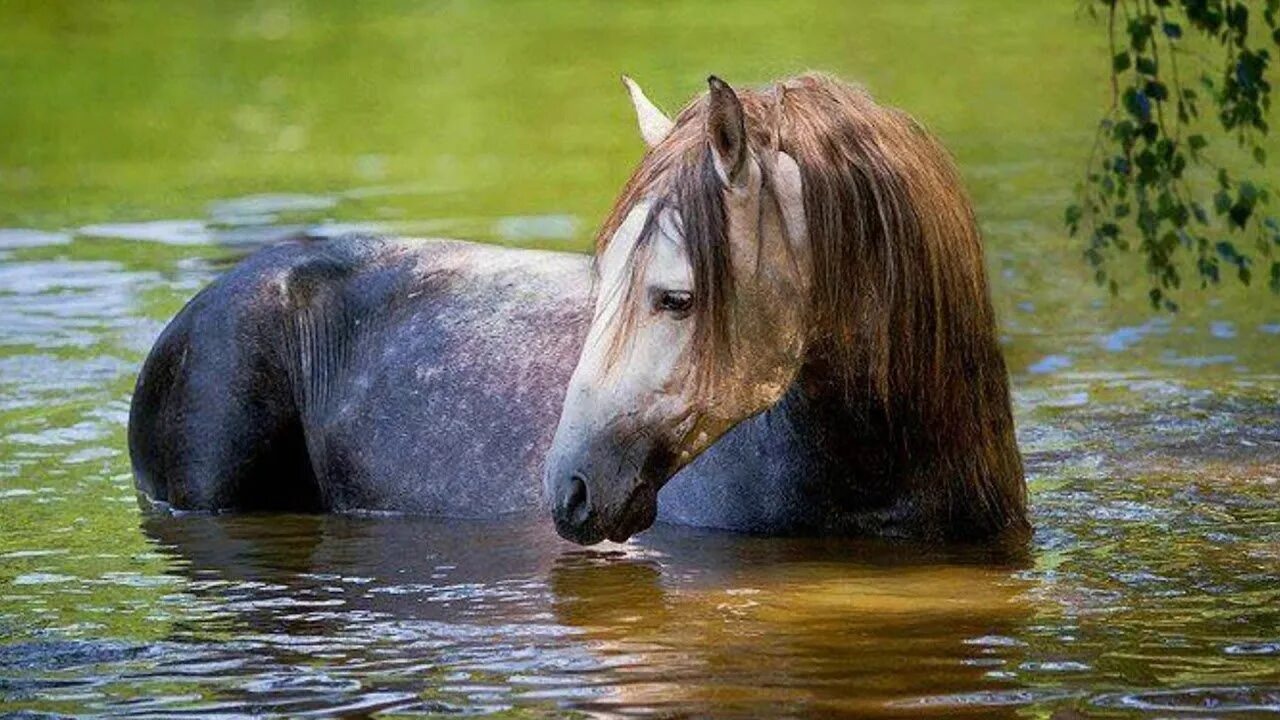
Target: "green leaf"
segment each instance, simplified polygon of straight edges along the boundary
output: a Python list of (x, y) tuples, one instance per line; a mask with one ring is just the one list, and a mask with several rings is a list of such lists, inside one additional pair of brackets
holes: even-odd
[(1245, 228), (1252, 214), (1252, 204), (1241, 202), (1232, 206), (1229, 213), (1229, 217), (1233, 225), (1240, 229)]
[(1251, 205), (1259, 198), (1260, 191), (1256, 185), (1249, 181), (1242, 181), (1239, 187), (1239, 194), (1241, 201), (1245, 202)]
[(1145, 123), (1149, 120), (1151, 112), (1150, 103), (1146, 95), (1132, 87), (1125, 90), (1123, 94), (1122, 99), (1125, 108), (1131, 116), (1142, 121)]

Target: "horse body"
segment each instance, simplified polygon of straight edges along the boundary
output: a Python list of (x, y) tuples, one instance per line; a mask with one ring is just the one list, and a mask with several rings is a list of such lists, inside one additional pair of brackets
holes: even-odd
[[(362, 236), (289, 242), (257, 252), (201, 292), (164, 330), (143, 368), (131, 413), (130, 444), (138, 486), (151, 499), (185, 510), (391, 511), (454, 517), (486, 517), (544, 509), (541, 471), (591, 316), (590, 259), (582, 255), (510, 249), (452, 241), (416, 241)], [(872, 496), (862, 424), (819, 415), (798, 386), (777, 405), (735, 427), (674, 477), (659, 498), (659, 518), (668, 523), (768, 534), (842, 533), (912, 535), (912, 523), (887, 527), (894, 508), (914, 506), (904, 496)]]
[(141, 372), (131, 411), (129, 441), (139, 490), (177, 508), (208, 510), (392, 511), (474, 518), (550, 507), (559, 534), (582, 544), (625, 539), (659, 519), (677, 523), (767, 534), (846, 534), (984, 540), (1026, 531), (1025, 487), (976, 221), (946, 152), (906, 114), (878, 105), (863, 91), (823, 76), (804, 76), (740, 94), (713, 76), (708, 92), (670, 121), (628, 80), (647, 151), (596, 240), (596, 258), (459, 243), (354, 237), (287, 243), (252, 255), (197, 296), (163, 332)]
[(164, 331), (140, 375), (130, 423), (130, 445), (139, 486), (150, 496), (184, 509), (386, 510), (464, 516), (482, 516), (530, 509), (541, 500), (537, 477), (581, 343), (590, 301), (588, 257), (506, 249), (446, 241), (406, 242), (364, 237), (289, 243), (257, 252), (197, 296)]

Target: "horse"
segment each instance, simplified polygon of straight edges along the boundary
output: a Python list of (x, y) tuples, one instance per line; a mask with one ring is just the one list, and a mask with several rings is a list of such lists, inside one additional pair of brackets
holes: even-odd
[(162, 332), (140, 372), (130, 411), (129, 446), (138, 490), (154, 503), (187, 510), (384, 511), (474, 518), (549, 509), (558, 534), (574, 543), (623, 542), (658, 521), (765, 535), (852, 535), (943, 541), (995, 542), (1027, 534), (1026, 490), (976, 218), (950, 157), (935, 138), (906, 113), (877, 103), (864, 89), (812, 72), (755, 89), (735, 90), (717, 77), (672, 120), (624, 76), (646, 151), (600, 228), (594, 257), (464, 243), (364, 236), (288, 242), (253, 253), (198, 294)]

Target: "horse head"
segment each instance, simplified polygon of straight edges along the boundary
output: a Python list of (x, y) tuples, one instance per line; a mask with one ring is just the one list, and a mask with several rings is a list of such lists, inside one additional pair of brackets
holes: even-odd
[(666, 480), (735, 424), (773, 405), (791, 384), (801, 362), (810, 273), (799, 168), (790, 156), (750, 140), (746, 113), (736, 92), (716, 77), (710, 77), (710, 92), (672, 122), (627, 78), (642, 135), (650, 149), (602, 233), (596, 265), (598, 292), (593, 323), (568, 390), (544, 480), (558, 530), (565, 538), (588, 545), (606, 538), (620, 541), (649, 526), (655, 518), (657, 492)]

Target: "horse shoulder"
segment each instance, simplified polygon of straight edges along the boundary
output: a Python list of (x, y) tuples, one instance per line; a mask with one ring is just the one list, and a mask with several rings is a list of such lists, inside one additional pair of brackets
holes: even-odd
[(532, 508), (540, 498), (538, 475), (590, 315), (589, 260), (577, 255), (508, 249), (451, 241), (395, 240), (384, 250), (383, 269), (369, 268), (342, 288), (339, 309), (327, 309), (321, 317), (344, 324), (339, 332), (311, 331), (313, 338), (340, 334), (349, 349), (330, 351), (337, 367), (316, 373), (327, 386), (311, 394), (322, 399), (310, 421), (313, 454), (339, 507), (457, 515), (486, 515)]

